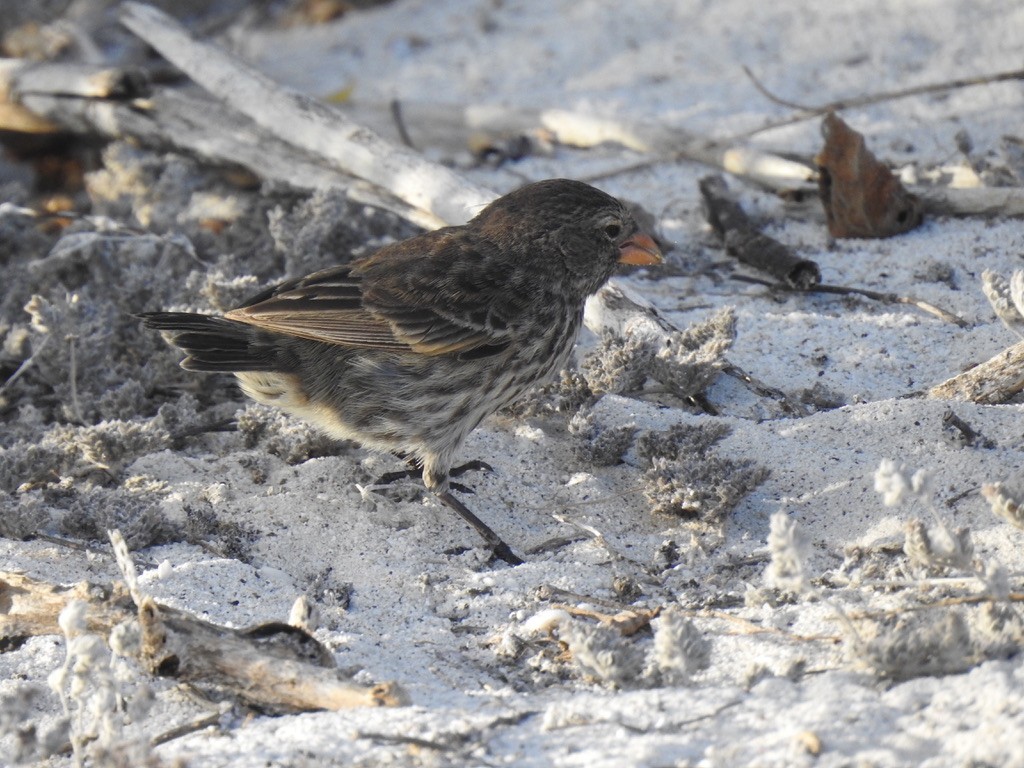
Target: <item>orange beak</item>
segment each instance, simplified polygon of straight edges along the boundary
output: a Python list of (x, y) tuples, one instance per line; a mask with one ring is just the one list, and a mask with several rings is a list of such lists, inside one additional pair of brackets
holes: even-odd
[(639, 233), (623, 243), (620, 247), (620, 254), (619, 263), (633, 265), (652, 265), (661, 263), (663, 258), (659, 248), (650, 236), (643, 233)]

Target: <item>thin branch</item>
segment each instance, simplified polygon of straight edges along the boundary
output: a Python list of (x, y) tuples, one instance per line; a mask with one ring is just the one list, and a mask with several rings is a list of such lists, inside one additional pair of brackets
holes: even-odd
[(830, 293), (840, 295), (858, 295), (885, 303), (904, 304), (914, 306), (946, 322), (952, 323), (961, 328), (970, 328), (970, 323), (959, 316), (922, 299), (910, 296), (903, 296), (888, 292), (880, 292), (843, 286), (820, 284), (807, 289), (810, 292)]
[(781, 390), (766, 384), (754, 377), (736, 364), (726, 360), (726, 366), (721, 370), (722, 374), (732, 377), (757, 396), (776, 401), (795, 416), (806, 416), (811, 414), (811, 410), (804, 404), (794, 399)]
[(456, 744), (427, 739), (401, 734), (388, 734), (370, 731), (357, 731), (353, 737), (357, 739), (363, 739), (385, 744), (404, 745), (421, 749), (429, 749), (437, 751), (448, 751), (454, 748)]
[(623, 175), (627, 175), (638, 171), (647, 170), (663, 162), (663, 158), (657, 157), (648, 157), (648, 158), (605, 170), (578, 176), (578, 180), (593, 184)]
[(939, 93), (970, 87), (1024, 79), (1024, 69), (1020, 69), (987, 75), (963, 78), (900, 89), (875, 93), (835, 100), (817, 107), (808, 107), (781, 99), (770, 91), (744, 66), (744, 70), (758, 91), (773, 102), (799, 110), (794, 114), (752, 130), (731, 136), (728, 141), (743, 139), (768, 131), (818, 117), (827, 113), (863, 107), (879, 103), (928, 94)]
[(619, 601), (583, 594), (560, 588), (550, 584), (543, 584), (536, 589), (535, 595), (537, 599), (552, 602), (574, 602), (578, 604), (588, 604), (600, 606), (618, 612), (633, 610), (633, 606)]
[(677, 734), (682, 728), (709, 720), (714, 720), (727, 710), (745, 703), (743, 697), (737, 697), (736, 699), (721, 705), (711, 712), (705, 714), (692, 717), (688, 719), (659, 724), (652, 728), (643, 728), (619, 720), (615, 723), (629, 732), (644, 735), (663, 733)]
[(742, 67), (743, 71), (757, 90), (770, 101), (779, 105), (805, 112), (812, 112), (816, 108), (799, 103), (787, 100), (770, 91), (753, 72), (750, 67), (745, 64)]
[(22, 361), (12, 375), (4, 382), (0, 386), (0, 395), (28, 370), (35, 361), (37, 357), (43, 350), (49, 342), (52, 337), (48, 335), (43, 338), (38, 348), (34, 350), (30, 356)]
[(778, 283), (747, 275), (735, 274), (730, 278), (742, 282), (762, 285), (773, 289), (793, 292), (814, 293), (827, 293), (841, 295), (856, 295), (889, 304), (903, 304), (915, 306), (923, 311), (933, 315), (944, 321), (952, 323), (962, 328), (971, 327), (967, 321), (955, 314), (942, 309), (931, 303), (914, 297), (903, 296), (893, 293), (887, 293), (849, 287), (824, 284), (819, 284), (804, 288), (790, 286), (783, 283)]
[(150, 741), (150, 747), (156, 747), (174, 740), (191, 734), (209, 727), (219, 725), (223, 713), (215, 712), (192, 721), (179, 725), (153, 737)]
[[(856, 621), (886, 619), (904, 615), (911, 612), (918, 612), (967, 605), (977, 605), (995, 602), (990, 594), (976, 594), (942, 598), (933, 602), (927, 602), (919, 604), (905, 604), (893, 609), (867, 610), (851, 613), (849, 618)], [(1005, 598), (1005, 602), (1014, 603), (1024, 603), (1024, 593), (1011, 593)], [(888, 590), (892, 587), (882, 586)], [(911, 584), (910, 589), (915, 585)]]

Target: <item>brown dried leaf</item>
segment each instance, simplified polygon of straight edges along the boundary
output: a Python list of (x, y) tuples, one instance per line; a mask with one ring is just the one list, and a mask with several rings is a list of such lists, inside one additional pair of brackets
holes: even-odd
[(828, 113), (823, 122), (822, 129), (826, 144), (815, 160), (819, 168), (819, 189), (825, 210), (830, 233), (835, 237), (856, 238), (881, 238), (903, 233), (919, 225), (923, 219), (920, 201), (905, 189), (891, 171), (867, 149), (863, 136), (852, 129), (834, 113)]

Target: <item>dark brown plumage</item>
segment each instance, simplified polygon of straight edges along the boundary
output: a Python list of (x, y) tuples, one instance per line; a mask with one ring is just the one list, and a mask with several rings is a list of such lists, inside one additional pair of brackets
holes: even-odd
[(661, 261), (658, 249), (619, 201), (579, 181), (551, 180), (532, 184), (497, 199), (465, 226), (448, 227), (387, 246), (365, 259), (283, 283), (256, 296), (222, 318), (188, 313), (148, 313), (141, 316), (147, 326), (169, 333), (170, 341), (188, 354), (181, 365), (188, 370), (233, 372), (246, 395), (310, 421), (334, 437), (356, 440), (367, 447), (408, 457), (421, 467), (424, 485), (475, 527), (504, 561), (521, 562), (502, 541), (449, 491), (449, 472), (463, 440), (482, 420), (564, 365), (576, 340), (586, 298), (600, 288), (620, 263), (651, 264)]

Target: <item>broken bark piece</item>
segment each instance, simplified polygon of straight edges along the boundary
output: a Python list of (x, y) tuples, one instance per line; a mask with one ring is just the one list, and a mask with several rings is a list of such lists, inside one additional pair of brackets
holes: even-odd
[(32, 94), (43, 93), (65, 98), (126, 100), (146, 95), (149, 88), (144, 73), (132, 68), (116, 68), (76, 63), (37, 62), (17, 59), (0, 59), (0, 129), (23, 133), (56, 133), (64, 127), (45, 118), (23, 104), (22, 99)]
[(40, 581), (18, 572), (0, 572), (0, 650), (20, 645), (27, 637), (62, 634), (57, 621), (60, 613), (72, 600), (83, 600), (91, 606), (86, 619), (89, 631), (107, 634), (112, 627), (129, 616), (134, 609), (126, 591), (118, 585), (102, 585), (86, 582), (63, 586)]
[(1010, 282), (1000, 274), (987, 269), (982, 272), (981, 280), (983, 293), (1000, 321), (1010, 330), (1019, 336), (1024, 337), (1024, 314), (1020, 311), (1024, 301), (1024, 274), (1019, 270), (1015, 272)]
[(966, 400), (982, 404), (998, 404), (1005, 403), (1024, 389), (1024, 340), (1004, 350), (990, 359), (929, 389), (926, 394), (929, 398), (944, 399)]
[(826, 214), (829, 231), (836, 238), (883, 238), (906, 232), (922, 222), (922, 207), (919, 199), (907, 191), (887, 167), (878, 161), (866, 146), (863, 136), (852, 129), (834, 113), (829, 113), (821, 125), (826, 144), (815, 160), (819, 167), (819, 190)]
[(760, 233), (738, 204), (730, 195), (723, 176), (718, 175), (703, 177), (699, 183), (705, 216), (718, 235), (722, 238), (727, 253), (742, 262), (767, 273), (795, 288), (804, 289), (821, 282), (820, 269), (815, 262), (801, 258), (780, 242)]
[(18, 72), (25, 64), (18, 59), (0, 59), (0, 129), (18, 133), (41, 134), (55, 133), (61, 130), (60, 126), (56, 123), (46, 119), (18, 103), (12, 87), (13, 82)]
[(28, 62), (15, 60), (7, 74), (10, 91), (15, 98), (34, 93), (44, 93), (79, 98), (124, 100), (144, 97), (150, 94), (147, 76), (142, 70), (130, 67), (122, 68), (76, 63), (44, 62)]

